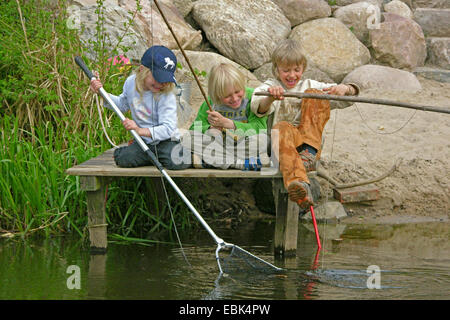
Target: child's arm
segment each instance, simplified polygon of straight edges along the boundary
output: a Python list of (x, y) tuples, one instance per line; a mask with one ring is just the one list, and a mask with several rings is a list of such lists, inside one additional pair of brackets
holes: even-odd
[(284, 89), (280, 86), (272, 86), (274, 87), (270, 87), (266, 90), (272, 95), (266, 97), (260, 101), (259, 105), (258, 110), (257, 110), (259, 114), (264, 114), (268, 112), (272, 104), (275, 100), (282, 100), (284, 99), (283, 92), (284, 94)]
[(152, 136), (149, 128), (142, 128), (137, 125), (135, 121), (130, 119), (126, 118), (122, 123), (125, 129), (129, 131), (131, 130), (135, 130), (138, 135), (141, 136), (152, 138)]
[(323, 91), (327, 92), (328, 94), (335, 95), (343, 96), (344, 95), (356, 95), (359, 93), (359, 89), (356, 85), (350, 84), (340, 84), (328, 88), (324, 88)]
[[(273, 103), (276, 99), (272, 96), (256, 96), (253, 94), (251, 98), (251, 110), (256, 116), (260, 117), (264, 117), (268, 115), (274, 111)], [(265, 92), (272, 88), (278, 87), (282, 89), (276, 81), (269, 79), (263, 84), (254, 90), (254, 94), (255, 92)], [(273, 92), (278, 98), (280, 95), (279, 88), (278, 91)]]
[[(109, 94), (109, 96), (120, 110), (125, 113), (128, 109), (129, 111), (129, 106), (127, 102), (126, 92), (126, 88), (129, 84), (127, 79), (124, 84), (122, 94), (118, 96), (112, 95), (114, 94)], [(99, 89), (104, 86), (103, 85), (102, 83), (99, 79), (98, 80), (99, 76), (98, 72), (94, 72), (94, 74), (97, 78), (96, 80), (92, 80), (90, 84), (90, 89), (96, 93), (98, 93)], [(105, 100), (104, 105), (105, 107), (111, 110), (113, 110), (112, 106), (110, 106)]]
[(236, 131), (243, 131), (245, 135), (249, 135), (258, 134), (260, 130), (268, 129), (267, 128), (267, 116), (261, 117), (259, 117), (252, 112), (250, 112), (247, 123), (242, 122), (238, 121), (234, 121)]
[(208, 115), (207, 111), (210, 109), (205, 101), (200, 107), (196, 118), (190, 128), (190, 130), (200, 131), (204, 133), (211, 127), (210, 123), (208, 121)]

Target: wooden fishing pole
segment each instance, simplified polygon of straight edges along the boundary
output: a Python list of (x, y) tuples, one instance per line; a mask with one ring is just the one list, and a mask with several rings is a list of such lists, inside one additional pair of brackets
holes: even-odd
[(204, 90), (192, 66), (180, 43), (167, 19), (160, 6), (159, 5), (157, 0), (153, 0), (164, 21), (175, 40), (181, 52), (184, 57), (195, 80), (208, 106), (210, 111), (214, 111), (213, 110)]
[[(425, 106), (413, 104), (409, 103), (390, 100), (373, 98), (369, 98), (354, 96), (343, 96), (324, 94), (316, 94), (295, 92), (283, 93), (283, 97), (292, 97), (301, 99), (304, 98), (308, 98), (328, 100), (332, 100), (353, 102), (357, 102), (374, 104), (387, 105), (426, 111), (450, 114), (450, 108), (441, 108), (433, 106)], [(257, 96), (271, 96), (270, 92), (255, 92), (254, 94)]]

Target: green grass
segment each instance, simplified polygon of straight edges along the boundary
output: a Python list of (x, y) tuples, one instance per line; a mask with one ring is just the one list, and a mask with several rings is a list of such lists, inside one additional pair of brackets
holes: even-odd
[[(94, 96), (88, 89), (89, 81), (73, 60), (76, 55), (82, 56), (85, 50), (76, 30), (67, 29), (66, 22), (65, 1), (59, 1), (59, 9), (49, 10), (44, 0), (23, 1), (1, 1), (0, 8), (0, 84), (0, 236), (6, 232), (23, 235), (38, 233), (45, 235), (67, 233), (77, 233), (81, 238), (87, 235), (87, 210), (85, 193), (81, 191), (78, 177), (65, 175), (65, 170), (97, 155), (112, 147), (102, 132)], [(161, 239), (173, 229), (167, 205), (159, 205), (149, 179), (130, 178), (113, 182), (108, 188), (107, 213), (108, 230), (118, 239), (141, 239), (146, 243)], [(112, 93), (119, 94), (128, 73), (121, 73), (113, 67), (106, 72), (104, 63), (96, 64), (88, 61), (88, 66), (93, 70), (100, 70), (106, 89)], [(192, 216), (186, 207), (170, 189), (169, 195), (177, 225), (182, 228), (191, 228)], [(111, 111), (105, 111), (110, 123), (108, 133), (116, 143), (126, 141), (130, 138), (118, 119)], [(106, 57), (116, 54), (102, 51), (97, 56)], [(104, 50), (104, 46), (99, 46), (97, 50)]]

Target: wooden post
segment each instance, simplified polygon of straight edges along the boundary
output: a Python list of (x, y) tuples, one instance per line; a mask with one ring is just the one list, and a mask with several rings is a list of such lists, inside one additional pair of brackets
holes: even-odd
[(98, 254), (102, 254), (106, 253), (107, 245), (107, 227), (105, 215), (106, 195), (106, 189), (107, 183), (106, 178), (93, 176), (81, 176), (80, 179), (81, 189), (86, 191), (88, 216), (88, 223), (91, 253)]
[(282, 178), (274, 178), (272, 182), (273, 191), (276, 209), (276, 218), (274, 242), (274, 256), (279, 257), (291, 256), (296, 255), (298, 231), (298, 220), (299, 208), (297, 204), (288, 200), (288, 195), (284, 187), (283, 180)]

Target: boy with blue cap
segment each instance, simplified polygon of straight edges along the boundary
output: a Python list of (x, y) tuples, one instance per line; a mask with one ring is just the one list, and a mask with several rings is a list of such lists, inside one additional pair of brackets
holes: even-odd
[[(122, 122), (126, 130), (135, 130), (142, 138), (164, 167), (170, 170), (177, 170), (184, 169), (190, 166), (190, 153), (187, 151), (183, 158), (184, 149), (179, 146), (179, 133), (177, 127), (177, 110), (176, 99), (173, 91), (176, 82), (174, 75), (176, 69), (177, 59), (171, 50), (163, 46), (151, 46), (144, 54), (141, 59), (141, 64), (134, 73), (125, 80), (122, 93), (118, 96), (110, 94), (111, 98), (122, 112), (131, 111), (132, 119), (126, 119)], [(147, 154), (143, 152), (136, 141), (127, 146), (117, 148), (114, 152), (114, 158), (117, 165), (121, 167), (133, 167), (153, 165)], [(103, 84), (98, 80), (92, 80), (91, 88), (95, 93)], [(106, 102), (105, 107), (112, 109)]]

